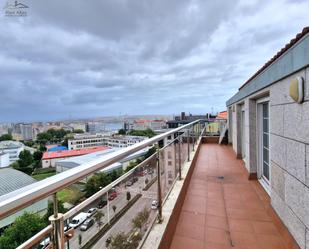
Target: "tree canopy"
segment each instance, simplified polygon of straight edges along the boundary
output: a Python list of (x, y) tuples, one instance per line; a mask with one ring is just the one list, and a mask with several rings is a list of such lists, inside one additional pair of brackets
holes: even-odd
[(119, 135), (126, 135), (126, 131), (123, 129), (119, 129), (118, 132)]
[(39, 133), (37, 136), (37, 141), (44, 143), (54, 141), (61, 141), (66, 135), (70, 133), (70, 131), (67, 131), (63, 129), (49, 129), (45, 132)]
[(24, 150), (20, 152), (19, 157), (18, 163), (20, 168), (24, 168), (31, 165), (32, 164), (34, 159), (33, 158), (32, 154), (28, 150)]
[(132, 220), (132, 224), (134, 228), (136, 228), (141, 229), (143, 226), (147, 221), (150, 215), (150, 212), (146, 207), (136, 215)]
[(37, 214), (29, 213), (25, 212), (22, 216), (18, 217), (12, 225), (5, 229), (3, 233), (0, 237), (0, 241), (1, 249), (14, 249), (37, 233), (41, 230), (46, 226), (43, 219)]
[(114, 170), (109, 174), (107, 174), (104, 172), (97, 173), (92, 176), (87, 182), (85, 187), (86, 193), (86, 197), (88, 197), (99, 191), (100, 189), (106, 186), (117, 179), (118, 178), (123, 174), (123, 171), (121, 170)]
[[(48, 203), (47, 212), (44, 216), (43, 219), (46, 223), (47, 224), (51, 223), (49, 222), (49, 218), (52, 214), (53, 216), (53, 202), (49, 201)], [(65, 213), (67, 211), (64, 207), (63, 202), (60, 200), (58, 200), (58, 212), (61, 213)]]
[(12, 137), (12, 135), (8, 134), (4, 134), (0, 136), (0, 141), (10, 140), (14, 139)]
[(143, 136), (151, 138), (152, 137), (156, 135), (156, 133), (151, 129), (149, 128), (145, 130), (131, 130), (128, 134), (128, 135), (137, 136)]

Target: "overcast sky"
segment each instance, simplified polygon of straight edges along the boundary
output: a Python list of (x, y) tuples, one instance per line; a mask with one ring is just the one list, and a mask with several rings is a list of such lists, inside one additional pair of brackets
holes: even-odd
[(4, 15), (6, 1), (0, 0), (0, 99), (0, 122), (33, 121), (129, 114), (174, 114), (184, 111), (196, 114), (224, 110), (226, 100), (236, 93), (240, 86), (305, 26), (309, 25), (309, 1), (285, 0), (250, 1), (204, 0), (109, 0), (85, 1), (70, 0), (18, 1), (29, 6), (27, 17), (8, 17)]

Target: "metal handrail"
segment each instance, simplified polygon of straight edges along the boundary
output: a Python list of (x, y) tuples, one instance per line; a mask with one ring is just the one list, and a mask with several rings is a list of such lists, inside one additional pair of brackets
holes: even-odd
[(123, 181), (133, 174), (136, 169), (148, 164), (152, 160), (156, 157), (156, 154), (154, 154), (149, 157), (140, 163), (124, 174), (119, 177), (114, 181), (109, 184), (88, 198), (79, 204), (68, 211), (64, 214), (64, 220), (68, 219), (74, 215), (81, 211), (90, 204), (105, 194), (115, 186)]
[(156, 136), (131, 146), (109, 154), (103, 158), (99, 158), (87, 163), (81, 165), (73, 169), (61, 173), (38, 182), (34, 183), (22, 188), (9, 193), (0, 197), (0, 219), (4, 218), (23, 208), (28, 206), (37, 201), (44, 199), (66, 187), (112, 164), (117, 162), (134, 153), (144, 148), (152, 145), (177, 132), (201, 121), (197, 120), (190, 123)]
[(43, 229), (32, 237), (26, 241), (21, 245), (16, 248), (17, 249), (21, 249), (30, 248), (36, 245), (42, 241), (42, 238), (46, 237), (51, 234), (52, 230), (52, 225), (49, 225)]

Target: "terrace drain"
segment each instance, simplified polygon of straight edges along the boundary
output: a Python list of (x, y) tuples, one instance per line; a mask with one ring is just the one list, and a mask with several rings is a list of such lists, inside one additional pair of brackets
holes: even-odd
[(225, 179), (224, 178), (224, 176), (218, 176), (217, 178), (221, 180)]

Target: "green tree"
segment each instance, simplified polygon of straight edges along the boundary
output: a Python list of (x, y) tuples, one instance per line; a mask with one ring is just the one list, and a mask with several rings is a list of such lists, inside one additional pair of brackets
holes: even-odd
[(126, 131), (123, 129), (119, 129), (118, 132), (119, 135), (126, 135)]
[(112, 182), (112, 180), (110, 176), (103, 172), (99, 173), (97, 173), (90, 178), (87, 182), (85, 187), (86, 193), (86, 197), (88, 197), (100, 190), (100, 188), (107, 186), (108, 184)]
[(43, 144), (40, 144), (39, 149), (39, 151), (43, 152), (47, 151), (46, 145), (45, 147)]
[(145, 130), (132, 130), (127, 134), (134, 136), (145, 136), (150, 138), (156, 135), (154, 131), (149, 128)]
[(135, 161), (130, 161), (129, 163), (129, 167), (128, 165), (124, 172), (126, 173), (127, 172), (134, 168), (134, 167), (138, 165), (139, 164)]
[(68, 140), (73, 139), (74, 138), (73, 134), (68, 134), (68, 136), (67, 134), (61, 144), (63, 146), (68, 147), (66, 148), (70, 147), (68, 145)]
[(129, 239), (129, 235), (124, 233), (125, 232), (121, 232), (111, 237), (111, 242), (108, 248), (111, 249), (127, 249), (132, 248), (128, 246), (130, 245), (129, 244), (128, 239)]
[(80, 134), (85, 132), (81, 129), (75, 129), (74, 128), (73, 133), (77, 133)]
[(46, 225), (43, 220), (38, 214), (28, 213), (27, 212), (23, 214), (24, 215), (18, 217), (12, 225), (5, 229), (3, 233), (0, 237), (0, 241), (1, 249), (12, 249), (16, 248), (21, 244), (44, 228)]
[[(43, 219), (47, 224), (51, 223), (49, 221), (49, 217), (53, 215), (54, 214), (53, 207), (53, 203), (54, 202), (50, 201), (48, 203), (47, 211), (45, 215), (44, 214)], [(60, 200), (58, 200), (58, 212), (61, 213), (65, 213), (67, 211), (64, 207), (63, 202)]]
[(52, 135), (50, 133), (46, 132), (42, 132), (42, 133), (37, 134), (37, 140), (43, 142), (43, 143), (51, 140), (52, 139)]
[(33, 157), (31, 153), (27, 150), (24, 150), (20, 152), (19, 157), (18, 163), (20, 168), (24, 168), (31, 165), (33, 162)]
[(149, 182), (149, 179), (147, 177), (145, 180), (145, 184), (146, 186)]
[(117, 169), (119, 170), (114, 170), (110, 173), (111, 181), (114, 181), (120, 177), (123, 173), (122, 169)]
[(32, 141), (23, 141), (24, 144), (29, 147), (33, 147), (35, 143)]
[(127, 201), (130, 201), (131, 197), (131, 193), (129, 191), (126, 193), (126, 197)]
[(95, 213), (94, 218), (94, 219), (98, 226), (98, 227), (100, 231), (100, 226), (101, 228), (102, 223), (101, 219), (104, 217), (104, 213), (103, 213), (99, 210)]
[(42, 159), (43, 153), (42, 151), (38, 150), (39, 151), (35, 151), (33, 154), (33, 159), (37, 161), (40, 161)]
[(141, 230), (143, 226), (144, 226), (148, 219), (150, 215), (150, 212), (146, 207), (136, 215), (132, 220), (133, 229), (134, 228), (139, 228), (137, 229)]
[(152, 155), (156, 152), (156, 148), (154, 146), (152, 147), (146, 152), (145, 157), (146, 158), (150, 157)]
[(13, 139), (11, 134), (4, 134), (0, 136), (0, 141), (11, 140)]

